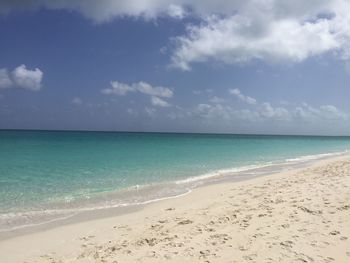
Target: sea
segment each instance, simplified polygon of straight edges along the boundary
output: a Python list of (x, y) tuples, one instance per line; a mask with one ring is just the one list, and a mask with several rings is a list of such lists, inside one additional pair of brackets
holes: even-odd
[(1, 130), (0, 135), (0, 232), (37, 225), (68, 218), (85, 211), (140, 205), (189, 193), (193, 189), (202, 185), (227, 181), (243, 180), (304, 166), (316, 160), (349, 153), (350, 147), (350, 137), (300, 136), (255, 135), (207, 134), (108, 132), (46, 131)]

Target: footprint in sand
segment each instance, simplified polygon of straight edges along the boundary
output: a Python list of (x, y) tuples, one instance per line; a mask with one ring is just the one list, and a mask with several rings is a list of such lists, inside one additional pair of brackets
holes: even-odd
[(178, 225), (182, 225), (191, 224), (194, 222), (192, 220), (186, 219), (187, 220), (183, 220), (179, 222), (178, 221)]
[(332, 231), (328, 234), (331, 235), (336, 235), (340, 234), (340, 232), (336, 230)]
[(293, 244), (294, 244), (293, 241), (288, 240), (286, 241), (280, 242), (280, 245), (288, 248), (292, 248)]

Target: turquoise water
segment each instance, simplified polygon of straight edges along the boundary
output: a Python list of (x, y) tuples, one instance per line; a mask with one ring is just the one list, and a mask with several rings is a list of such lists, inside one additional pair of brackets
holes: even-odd
[(271, 136), (235, 135), (179, 134), (145, 133), (77, 132), (17, 131), (0, 131), (0, 229), (10, 225), (19, 225), (30, 222), (40, 222), (38, 218), (34, 219), (36, 214), (52, 213), (48, 218), (53, 219), (59, 211), (79, 209), (86, 207), (117, 205), (166, 196), (172, 193), (179, 194), (190, 186), (178, 182), (195, 181), (201, 178), (208, 178), (212, 175), (218, 175), (222, 170), (233, 171), (248, 166), (258, 167), (273, 163), (285, 162), (300, 157), (320, 154), (341, 152), (350, 149), (350, 137)]

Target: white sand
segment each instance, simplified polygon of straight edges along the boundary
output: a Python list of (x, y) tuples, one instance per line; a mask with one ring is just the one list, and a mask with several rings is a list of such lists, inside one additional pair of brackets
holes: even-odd
[(341, 158), (319, 162), (308, 169), (278, 174), (237, 183), (226, 183), (198, 188), (188, 195), (151, 204), (140, 210), (129, 214), (59, 226), (55, 228), (12, 238), (0, 242), (0, 262), (159, 262), (334, 262), (350, 262), (350, 158)]

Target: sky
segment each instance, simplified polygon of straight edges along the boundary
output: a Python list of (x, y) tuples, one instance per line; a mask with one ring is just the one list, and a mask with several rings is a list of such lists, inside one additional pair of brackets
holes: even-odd
[(276, 134), (350, 135), (350, 2), (346, 0), (234, 0), (230, 1), (160, 0), (105, 0), (101, 1), (85, 0), (0, 0), (0, 129), (26, 129), (184, 132), (223, 133)]

